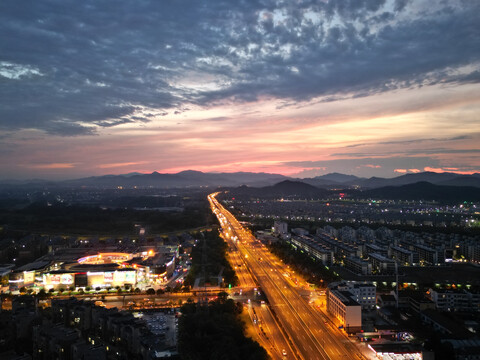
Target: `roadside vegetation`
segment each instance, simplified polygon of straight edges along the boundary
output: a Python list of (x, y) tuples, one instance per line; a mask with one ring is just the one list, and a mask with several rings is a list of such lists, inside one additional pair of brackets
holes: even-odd
[(238, 283), (238, 279), (233, 268), (231, 266), (226, 257), (226, 253), (228, 247), (226, 243), (219, 235), (217, 231), (210, 231), (208, 232), (202, 232), (198, 242), (194, 246), (191, 253), (192, 261), (192, 266), (185, 280), (184, 285), (187, 287), (191, 287), (195, 284), (195, 279), (199, 277), (203, 277), (203, 270), (202, 263), (204, 255), (205, 257), (205, 274), (207, 285), (209, 283), (214, 284), (214, 278), (218, 278), (219, 274), (223, 277), (225, 286), (236, 286)]
[(238, 360), (242, 359), (255, 360), (268, 360), (268, 353), (257, 342), (245, 336), (245, 325), (239, 316), (243, 310), (243, 305), (227, 298), (227, 293), (220, 293), (218, 298), (207, 305), (201, 305), (197, 303), (189, 302), (183, 305), (179, 322), (179, 336), (178, 343), (181, 359), (186, 360)]
[(292, 269), (301, 274), (308, 282), (320, 287), (325, 287), (328, 283), (339, 279), (339, 276), (333, 271), (324, 265), (319, 261), (312, 258), (302, 251), (294, 248), (294, 247), (287, 243), (279, 241), (279, 242), (269, 245), (269, 250), (282, 259), (286, 264), (292, 267)]

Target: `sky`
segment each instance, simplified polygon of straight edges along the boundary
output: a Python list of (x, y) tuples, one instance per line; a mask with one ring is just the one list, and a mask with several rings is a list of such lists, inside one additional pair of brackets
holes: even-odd
[(299, 177), (311, 177), (333, 172), (358, 175), (390, 177), (422, 171), (470, 173), (480, 172), (480, 1), (464, 0), (282, 0), (172, 0), (156, 1), (84, 0), (1, 0), (0, 9), (0, 179), (67, 179), (93, 175), (160, 172), (169, 173), (190, 169), (208, 172), (247, 171), (277, 173)]

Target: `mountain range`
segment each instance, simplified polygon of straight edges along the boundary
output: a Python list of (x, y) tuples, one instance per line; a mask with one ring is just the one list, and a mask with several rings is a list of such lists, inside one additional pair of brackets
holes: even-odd
[[(347, 197), (353, 199), (374, 199), (397, 200), (421, 200), (430, 201), (434, 200), (442, 203), (475, 202), (480, 201), (480, 187), (437, 185), (424, 181), (398, 186), (388, 186), (372, 189), (361, 190), (359, 189), (349, 189), (345, 192)], [(272, 186), (268, 186), (259, 188), (243, 186), (230, 189), (227, 196), (245, 200), (254, 198), (263, 199), (279, 198), (292, 199), (314, 199), (339, 198), (339, 190), (330, 190), (324, 189), (299, 181), (285, 180)]]
[(62, 181), (46, 181), (37, 179), (29, 181), (2, 181), (0, 185), (4, 186), (45, 186), (114, 188), (118, 187), (165, 188), (210, 187), (237, 187), (243, 185), (251, 187), (259, 187), (270, 186), (286, 180), (305, 183), (316, 188), (331, 189), (354, 189), (358, 188), (365, 189), (372, 189), (390, 186), (400, 186), (424, 182), (428, 182), (435, 185), (452, 186), (467, 186), (480, 188), (480, 173), (469, 175), (462, 175), (451, 173), (422, 172), (413, 174), (407, 174), (392, 178), (381, 178), (377, 177), (363, 178), (337, 173), (332, 173), (312, 178), (297, 179), (278, 174), (245, 172), (223, 173), (206, 173), (198, 171), (188, 170), (173, 174), (168, 174), (155, 172), (148, 174), (133, 173), (122, 175), (110, 175), (98, 176)]
[(336, 186), (340, 185), (344, 187), (348, 186), (368, 189), (389, 186), (398, 186), (412, 184), (419, 182), (428, 182), (436, 185), (455, 186), (467, 186), (480, 187), (480, 173), (475, 173), (471, 175), (463, 175), (452, 173), (421, 172), (419, 173), (414, 173), (401, 175), (393, 178), (383, 178), (377, 177), (365, 178), (361, 178), (350, 175), (346, 175), (337, 173), (333, 173), (312, 178), (302, 179), (302, 181), (318, 187), (332, 186)]

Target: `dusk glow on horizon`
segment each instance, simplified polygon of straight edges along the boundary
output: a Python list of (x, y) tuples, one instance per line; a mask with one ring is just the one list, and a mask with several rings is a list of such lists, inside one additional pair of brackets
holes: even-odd
[(23, 1), (5, 0), (0, 5), (0, 148), (0, 179), (67, 179), (94, 175), (161, 172), (172, 173), (190, 169), (206, 172), (230, 172), (243, 171), (277, 173), (297, 177), (309, 177), (335, 172), (367, 177), (391, 177), (425, 171), (471, 174), (480, 171), (480, 2), (464, 1), (391, 0), (279, 1), (123, 1)]

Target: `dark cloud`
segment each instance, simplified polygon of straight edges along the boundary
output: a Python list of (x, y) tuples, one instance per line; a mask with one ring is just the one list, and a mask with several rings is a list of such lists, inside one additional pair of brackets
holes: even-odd
[(232, 119), (229, 117), (222, 116), (224, 117), (216, 117), (208, 118), (200, 120), (200, 121), (207, 122), (221, 122), (226, 121)]
[(426, 142), (439, 142), (452, 141), (463, 140), (471, 138), (471, 136), (467, 135), (460, 135), (462, 136), (458, 136), (447, 138), (432, 138), (414, 139), (410, 140), (388, 141), (375, 143), (378, 144), (382, 145), (403, 144), (410, 144)]
[(48, 122), (41, 128), (48, 133), (54, 135), (68, 136), (89, 135), (96, 135), (96, 128), (92, 126), (84, 126), (79, 124), (68, 122)]
[(407, 140), (401, 140), (389, 141), (369, 143), (361, 143), (348, 145), (343, 148), (352, 148), (368, 146), (379, 145), (390, 145), (403, 144), (408, 145), (417, 143), (430, 142), (439, 142), (454, 141), (470, 139), (473, 137), (470, 135), (462, 135), (453, 137), (445, 138), (426, 138)]
[(135, 116), (132, 116), (131, 119), (127, 118), (114, 119), (110, 120), (104, 120), (95, 122), (94, 124), (103, 127), (107, 128), (129, 123), (133, 123), (137, 121), (146, 122), (143, 118)]
[[(398, 154), (417, 156), (415, 155), (424, 154), (434, 155), (439, 154), (472, 154), (479, 153), (480, 149), (460, 149), (438, 148), (433, 148), (427, 149), (424, 148), (420, 149), (401, 149), (390, 151), (382, 151), (382, 156), (400, 155)], [(347, 157), (365, 158), (373, 157), (379, 154), (376, 152), (346, 152), (342, 153), (334, 153), (330, 156), (340, 156), (342, 157), (349, 156)]]
[[(347, 96), (358, 97), (396, 89), (450, 82), (463, 83), (479, 82), (480, 30), (478, 24), (479, 2), (464, 1), (456, 7), (443, 2), (429, 2), (429, 11), (415, 12), (414, 3), (403, 0), (389, 1), (352, 0), (283, 2), (270, 0), (234, 1), (218, 0), (200, 2), (196, 0), (119, 2), (63, 0), (26, 1), (6, 0), (0, 3), (0, 128), (10, 130), (33, 128), (60, 135), (94, 134), (97, 127), (109, 127), (128, 122), (145, 122), (150, 115), (141, 115), (142, 109), (158, 109), (158, 116), (166, 115), (168, 111), (178, 115), (190, 103), (208, 106), (216, 103), (253, 101), (264, 95), (284, 99), (290, 104), (320, 96), (333, 101)], [(208, 91), (203, 87), (189, 87), (187, 83), (212, 84), (212, 78), (216, 89)]]
[(395, 0), (394, 9), (394, 10), (398, 12), (403, 10), (406, 6), (408, 4), (409, 0)]

